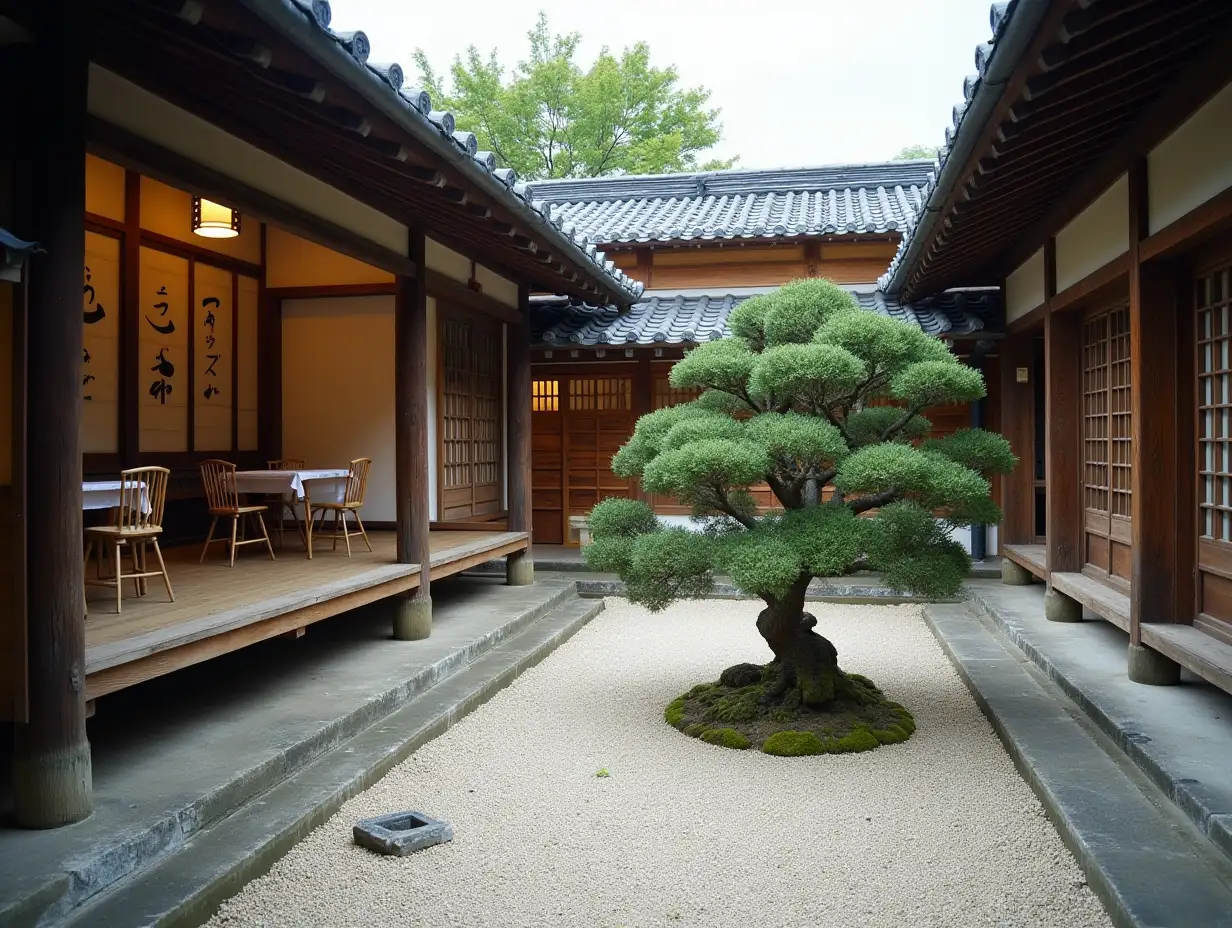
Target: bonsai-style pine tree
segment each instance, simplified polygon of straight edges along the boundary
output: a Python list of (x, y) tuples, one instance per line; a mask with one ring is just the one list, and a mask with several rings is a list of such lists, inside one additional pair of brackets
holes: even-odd
[[(803, 610), (810, 580), (875, 569), (891, 587), (933, 598), (956, 594), (971, 564), (964, 548), (950, 537), (952, 527), (1000, 521), (985, 475), (1010, 472), (1016, 461), (1003, 437), (975, 429), (924, 441), (931, 425), (920, 413), (932, 406), (975, 401), (986, 395), (981, 373), (955, 358), (943, 343), (912, 325), (860, 309), (849, 294), (825, 280), (797, 280), (740, 304), (729, 317), (732, 336), (694, 348), (671, 369), (672, 386), (703, 390), (696, 400), (642, 415), (631, 438), (612, 459), (619, 476), (640, 478), (646, 491), (670, 496), (693, 508), (696, 530), (662, 526), (646, 503), (625, 499), (605, 499), (591, 512), (587, 562), (592, 568), (621, 574), (631, 600), (658, 611), (677, 599), (701, 597), (711, 590), (715, 574), (727, 574), (740, 590), (765, 602), (755, 624), (775, 658), (763, 668), (749, 663), (725, 670), (718, 684), (698, 686), (668, 707), (668, 721), (709, 741), (745, 748), (756, 737), (767, 752), (791, 754), (860, 750), (907, 737), (914, 726), (907, 711), (888, 701), (867, 678), (841, 672), (835, 647), (815, 631), (815, 619)], [(749, 488), (767, 485), (778, 505), (759, 512)]]

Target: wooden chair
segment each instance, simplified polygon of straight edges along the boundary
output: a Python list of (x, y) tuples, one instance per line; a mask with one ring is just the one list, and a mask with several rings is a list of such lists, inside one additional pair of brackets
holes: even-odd
[[(285, 515), (289, 511), (292, 516), (296, 529), (303, 541), (304, 531), (298, 517), (298, 511), (296, 506), (297, 496), (293, 492), (277, 497), (270, 496), (268, 500), (278, 506), (278, 528), (281, 548), (285, 548)], [(295, 470), (303, 470), (306, 464), (302, 459), (285, 458), (266, 461), (267, 469), (276, 471)]]
[[(352, 460), (342, 501), (325, 502), (321, 503), (310, 501), (313, 525), (319, 512), (323, 525), (326, 512), (332, 512), (334, 516), (333, 550), (337, 550), (337, 541), (340, 535), (345, 539), (348, 557), (351, 557), (350, 537), (361, 535), (370, 553), (373, 550), (359, 515), (359, 511), (363, 504), (366, 491), (366, 484), (372, 460), (368, 457)], [(359, 529), (356, 533), (349, 530), (346, 520), (347, 513), (351, 513), (354, 517)], [(341, 523), (342, 533), (338, 531)]]
[[(164, 511), (169, 470), (163, 467), (143, 467), (121, 471), (120, 505), (114, 509), (114, 522), (108, 525), (87, 527), (85, 533), (87, 543), (84, 561), (88, 564), (91, 553), (97, 544), (97, 578), (85, 580), (89, 584), (115, 586), (117, 613), (122, 609), (122, 581), (132, 579), (138, 597), (146, 592), (145, 578), (159, 576), (163, 578), (170, 601), (176, 601), (158, 542)], [(104, 548), (113, 555), (114, 575), (111, 579), (102, 577), (102, 562)], [(152, 571), (146, 568), (146, 545), (152, 545), (159, 567)], [(134, 572), (124, 573), (121, 548), (128, 544)]]
[[(247, 544), (265, 543), (271, 560), (276, 559), (262, 514), (268, 508), (264, 505), (241, 505), (235, 479), (236, 465), (222, 460), (202, 461), (200, 466), (209, 512), (213, 517), (208, 535), (199, 562), (203, 562), (209, 546), (214, 540), (213, 535), (219, 518), (230, 517), (232, 521), (231, 535), (229, 540), (230, 566), (234, 566), (237, 547)], [(261, 531), (261, 537), (241, 540), (237, 540), (237, 530), (241, 517), (255, 516)], [(224, 536), (217, 541), (227, 541)]]

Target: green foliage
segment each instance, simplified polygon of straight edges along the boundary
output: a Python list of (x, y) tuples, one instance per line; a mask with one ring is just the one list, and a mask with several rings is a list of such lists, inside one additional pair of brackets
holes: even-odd
[(769, 305), (765, 311), (763, 326), (764, 344), (768, 347), (790, 344), (803, 344), (812, 341), (819, 328), (833, 317), (857, 312), (860, 306), (849, 292), (822, 278), (806, 278), (790, 281), (766, 296)]
[[(846, 422), (846, 428), (853, 447), (860, 448), (887, 440), (901, 443), (910, 442), (927, 434), (931, 427), (929, 420), (915, 413), (903, 422), (905, 410), (896, 406), (871, 406), (848, 415)], [(884, 438), (893, 427), (893, 433)]]
[(594, 773), (596, 778), (606, 778), (610, 777), (610, 773), (607, 768), (601, 768)]
[(748, 738), (736, 730), (728, 728), (709, 729), (701, 733), (700, 739), (707, 743), (740, 750), (748, 749), (751, 744)]
[(943, 438), (927, 440), (924, 445), (925, 449), (939, 454), (983, 475), (994, 473), (1009, 474), (1019, 461), (1013, 453), (1009, 442), (1003, 436), (978, 429), (963, 429)]
[(891, 160), (908, 160), (935, 159), (939, 151), (939, 147), (927, 145), (916, 144), (906, 146), (899, 151)]
[(981, 373), (953, 359), (949, 361), (926, 361), (909, 365), (893, 378), (891, 385), (891, 393), (916, 408), (955, 403), (965, 403), (983, 398), (986, 393)]
[(652, 67), (648, 45), (639, 43), (615, 55), (604, 46), (593, 64), (585, 70), (575, 60), (581, 39), (579, 33), (553, 34), (542, 12), (529, 34), (530, 54), (507, 75), (494, 50), (485, 58), (473, 45), (453, 60), (448, 83), (433, 68), (422, 48), (414, 53), (423, 86), (429, 91), (435, 108), (452, 110), (459, 129), (477, 133), (480, 148), (493, 151), (502, 165), (513, 167), (519, 176), (528, 179), (601, 176), (620, 173), (645, 174), (730, 168), (736, 160), (699, 162), (700, 155), (720, 140), (719, 110), (708, 107), (710, 92), (702, 88), (682, 88), (675, 68)]
[(635, 541), (626, 583), (628, 597), (632, 602), (642, 604), (652, 611), (660, 611), (676, 600), (704, 597), (713, 587), (712, 566), (715, 541), (706, 535), (681, 528), (669, 528), (640, 536)]
[(807, 344), (786, 344), (768, 348), (762, 352), (748, 380), (749, 392), (757, 397), (771, 398), (778, 406), (790, 399), (807, 406), (819, 406), (850, 392), (867, 374), (866, 365), (852, 353), (838, 346), (811, 343)]
[[(809, 278), (742, 302), (728, 318), (734, 336), (698, 346), (672, 368), (672, 385), (704, 391), (699, 399), (641, 416), (631, 438), (612, 460), (617, 475), (640, 479), (645, 491), (672, 497), (692, 508), (701, 530), (664, 529), (641, 504), (605, 502), (595, 510), (588, 564), (622, 574), (632, 599), (658, 610), (674, 599), (704, 595), (716, 570), (729, 574), (738, 588), (773, 605), (809, 578), (841, 576), (866, 567), (882, 571), (888, 584), (926, 597), (953, 597), (969, 568), (969, 557), (948, 535), (953, 527), (1001, 519), (985, 475), (1008, 472), (1016, 462), (1007, 442), (995, 434), (970, 429), (942, 439), (924, 440), (931, 425), (920, 411), (936, 405), (977, 400), (985, 394), (981, 372), (961, 364), (943, 343), (910, 324), (862, 310), (848, 293), (826, 281)], [(867, 749), (867, 742), (897, 738), (892, 728), (879, 723), (864, 734), (865, 747), (820, 739), (825, 752)], [(840, 678), (844, 698), (861, 706), (882, 696), (849, 676)], [(767, 481), (782, 507), (759, 513), (748, 490)], [(811, 490), (827, 482), (835, 492), (822, 500)], [(724, 712), (749, 711), (740, 696)], [(898, 405), (878, 402), (889, 395)]]

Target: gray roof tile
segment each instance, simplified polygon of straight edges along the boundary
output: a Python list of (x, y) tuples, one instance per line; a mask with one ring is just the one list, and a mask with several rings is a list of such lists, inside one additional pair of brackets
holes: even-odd
[[(732, 309), (749, 296), (657, 294), (645, 297), (623, 313), (615, 307), (599, 307), (555, 297), (532, 299), (532, 342), (560, 346), (647, 346), (703, 343), (730, 335), (726, 322)], [(939, 337), (967, 337), (982, 333), (992, 334), (1003, 331), (1003, 305), (999, 289), (949, 291), (911, 304), (902, 304), (880, 292), (852, 291), (862, 308), (915, 324), (928, 334)]]
[(774, 170), (728, 171), (535, 182), (528, 187), (532, 199), (550, 206), (552, 216), (564, 219), (590, 240), (608, 244), (671, 241), (716, 240), (862, 234), (884, 235), (902, 231), (914, 222), (923, 201), (922, 189), (934, 168), (930, 161), (900, 161), (888, 163)]

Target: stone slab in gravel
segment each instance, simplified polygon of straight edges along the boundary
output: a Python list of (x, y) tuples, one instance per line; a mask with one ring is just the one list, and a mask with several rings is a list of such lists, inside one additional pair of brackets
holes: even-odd
[[(836, 642), (844, 667), (869, 675), (914, 712), (920, 730), (907, 742), (863, 754), (787, 759), (711, 746), (678, 733), (663, 722), (663, 707), (676, 695), (734, 663), (768, 659), (754, 626), (756, 603), (707, 601), (681, 604), (659, 615), (610, 599), (607, 610), (537, 667), (358, 796), (218, 911), (212, 926), (458, 925), (463, 926), (823, 926), (990, 926), (1102, 927), (1111, 924), (1071, 857), (914, 606), (817, 606), (818, 629)], [(405, 858), (379, 858), (353, 845), (352, 822), (393, 808), (426, 808), (455, 826), (455, 841)]]
[(1232, 928), (1232, 894), (1224, 859), (1152, 785), (1102, 745), (1097, 734), (1074, 718), (1075, 707), (1057, 689), (1029, 673), (1022, 655), (1011, 652), (962, 605), (933, 605), (926, 608), (926, 618), (1055, 822), (1118, 926), (1141, 928)]

